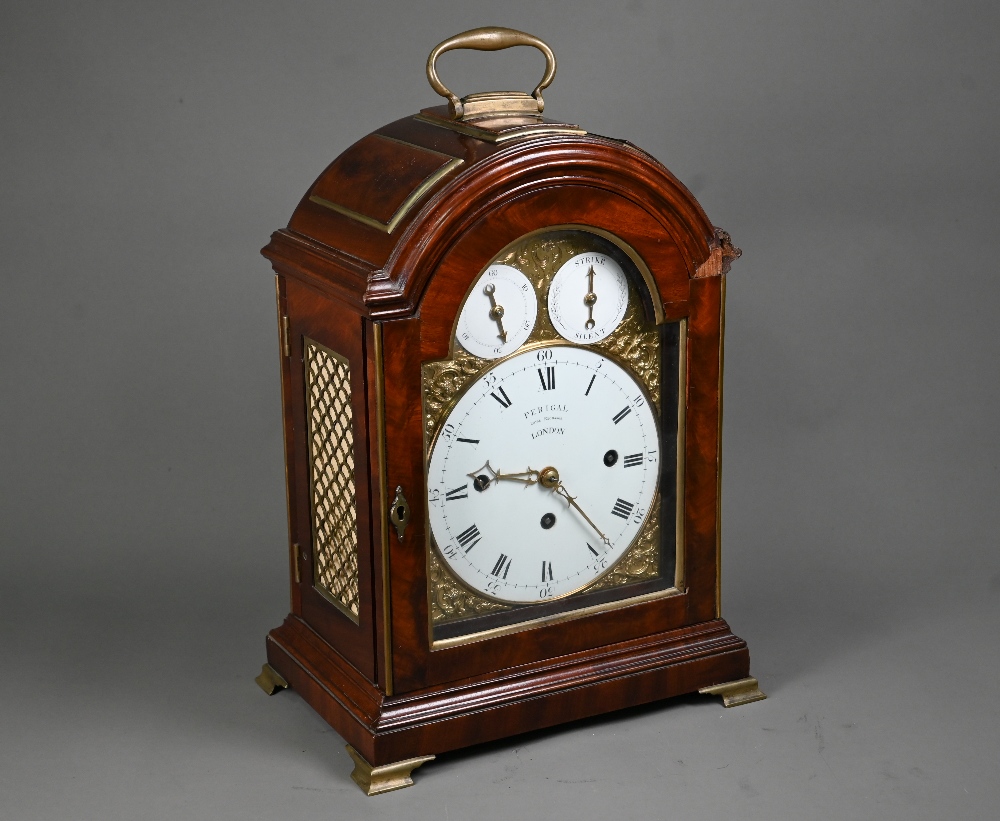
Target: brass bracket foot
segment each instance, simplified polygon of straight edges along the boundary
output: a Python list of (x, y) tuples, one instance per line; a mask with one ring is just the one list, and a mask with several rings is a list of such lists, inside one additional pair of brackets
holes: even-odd
[(727, 708), (765, 699), (766, 695), (759, 689), (758, 682), (753, 676), (742, 679), (699, 689), (699, 693), (709, 695), (718, 695), (722, 697), (724, 705)]
[(289, 687), (288, 682), (272, 667), (266, 663), (262, 667), (261, 673), (255, 679), (256, 682), (267, 695), (273, 695), (278, 691)]
[(375, 767), (370, 764), (351, 746), (347, 744), (346, 749), (355, 764), (351, 777), (367, 796), (375, 795), (411, 786), (413, 782), (411, 772), (425, 763), (434, 759), (433, 755), (414, 758)]

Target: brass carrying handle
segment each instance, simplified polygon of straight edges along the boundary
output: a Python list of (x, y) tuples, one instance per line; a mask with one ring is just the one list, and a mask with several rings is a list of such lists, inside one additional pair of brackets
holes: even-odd
[[(556, 72), (556, 60), (551, 48), (539, 38), (527, 33), (503, 27), (480, 27), (453, 36), (436, 45), (428, 57), (426, 70), (429, 83), (436, 93), (447, 99), (453, 119), (468, 119), (474, 116), (513, 116), (529, 114), (539, 115), (545, 107), (541, 92), (551, 84)], [(468, 95), (461, 100), (440, 81), (436, 68), (436, 62), (439, 56), (447, 51), (457, 49), (471, 49), (483, 51), (494, 51), (522, 45), (535, 47), (542, 52), (546, 60), (545, 74), (531, 95), (520, 92), (491, 92)]]

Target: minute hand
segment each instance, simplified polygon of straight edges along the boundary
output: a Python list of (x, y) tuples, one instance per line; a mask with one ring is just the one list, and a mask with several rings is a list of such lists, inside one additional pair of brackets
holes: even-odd
[(568, 504), (575, 508), (600, 537), (603, 542), (610, 547), (611, 543), (609, 539), (579, 505), (576, 501), (576, 497), (572, 497), (561, 482), (554, 488), (555, 493), (560, 495), (567, 500)]

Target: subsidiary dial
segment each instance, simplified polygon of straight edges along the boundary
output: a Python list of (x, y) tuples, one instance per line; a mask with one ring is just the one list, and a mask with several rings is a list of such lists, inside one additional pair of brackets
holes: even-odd
[(525, 275), (511, 266), (497, 264), (490, 266), (477, 281), (467, 297), (459, 318), (457, 330), (458, 342), (470, 353), (483, 359), (495, 359), (511, 353), (520, 347), (532, 332), (537, 316), (537, 299), (534, 289)]
[(559, 268), (552, 281), (548, 297), (548, 308), (551, 321), (560, 335), (573, 342), (586, 344), (604, 339), (618, 326), (624, 316), (628, 303), (628, 282), (622, 267), (611, 256), (596, 252), (585, 252), (572, 257)]

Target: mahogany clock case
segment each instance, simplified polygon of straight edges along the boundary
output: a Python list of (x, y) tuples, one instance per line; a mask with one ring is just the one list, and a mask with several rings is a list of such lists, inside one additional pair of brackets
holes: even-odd
[[(304, 196), (286, 229), (276, 232), (263, 252), (277, 273), (290, 540), (291, 614), (267, 639), (267, 662), (373, 766), (422, 756), (749, 677), (747, 645), (731, 632), (719, 611), (719, 500), (722, 343), (725, 274), (738, 251), (713, 227), (692, 195), (659, 163), (629, 143), (556, 127), (500, 139), (487, 127), (472, 135), (442, 125), (443, 110), (430, 109), (387, 125), (361, 140), (330, 165)], [(437, 647), (429, 628), (420, 364), (447, 357), (457, 314), (469, 286), (500, 249), (533, 232), (562, 226), (583, 226), (617, 238), (641, 260), (650, 273), (643, 309), (649, 322), (684, 334), (673, 349), (683, 351), (680, 536), (683, 583), (673, 594), (610, 609), (596, 608), (528, 629)], [(336, 353), (348, 371), (357, 531), (357, 589), (349, 609), (320, 592), (315, 582), (307, 409), (306, 345)], [(400, 536), (388, 519), (397, 487), (408, 501), (407, 520)]]

